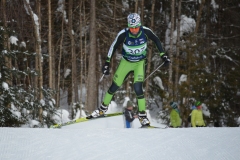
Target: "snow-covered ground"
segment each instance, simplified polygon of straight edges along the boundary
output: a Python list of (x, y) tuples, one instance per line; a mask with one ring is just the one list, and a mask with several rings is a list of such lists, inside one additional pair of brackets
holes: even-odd
[[(179, 128), (175, 129), (171, 128), (163, 129), (139, 129), (140, 124), (137, 119), (134, 122), (134, 128), (130, 129), (123, 128), (123, 117), (121, 116), (103, 118), (62, 127), (62, 129), (32, 128), (0, 128), (0, 160), (85, 160), (157, 160), (240, 160), (240, 152), (239, 148), (240, 144), (240, 128)], [(152, 120), (152, 124), (159, 126), (164, 126), (157, 123)]]
[[(203, 128), (186, 128), (146, 129), (140, 129), (140, 122), (136, 119), (133, 123), (133, 128), (129, 129), (124, 128), (123, 120), (123, 116), (102, 118), (65, 126), (60, 129), (36, 128), (30, 128), (26, 125), (21, 128), (0, 128), (0, 160), (87, 160), (144, 160), (239, 160), (240, 154), (239, 150), (240, 142), (240, 128), (211, 128), (207, 127)], [(59, 115), (52, 118), (59, 122), (66, 122), (70, 120), (68, 111), (64, 109), (60, 109)], [(149, 120), (151, 121), (151, 125), (164, 128), (167, 127), (150, 116), (156, 117), (153, 113), (158, 113), (155, 110), (147, 111)], [(109, 106), (108, 113), (122, 112), (122, 107), (113, 102)], [(87, 115), (82, 110), (82, 115), (78, 109), (75, 118)], [(127, 98), (122, 106), (126, 106)]]

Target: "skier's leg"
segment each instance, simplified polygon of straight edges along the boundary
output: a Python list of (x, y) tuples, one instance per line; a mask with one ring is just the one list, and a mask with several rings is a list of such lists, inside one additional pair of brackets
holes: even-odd
[(125, 79), (127, 74), (130, 72), (131, 68), (130, 63), (123, 59), (122, 59), (114, 75), (112, 84), (109, 89), (105, 95), (102, 103), (98, 108), (98, 109), (94, 111), (91, 115), (93, 116), (91, 117), (97, 117), (103, 115), (108, 109), (108, 105), (109, 105), (111, 101), (113, 96), (115, 93), (119, 88), (122, 84), (124, 80)]
[(143, 83), (141, 82), (137, 82), (135, 83), (134, 84), (134, 90), (137, 97), (139, 111), (145, 111), (146, 109), (146, 107), (145, 102), (146, 104), (143, 91), (142, 86)]
[(139, 119), (141, 124), (144, 125), (150, 125), (150, 123), (147, 117), (146, 110), (146, 101), (144, 97), (143, 88), (143, 82), (145, 75), (145, 62), (144, 60), (137, 63), (139, 64), (135, 67), (134, 72), (134, 89), (137, 96), (138, 101), (139, 113)]
[(116, 85), (114, 81), (113, 80), (112, 84), (107, 92), (104, 97), (103, 101), (100, 106), (99, 106), (97, 110), (93, 111), (92, 115), (91, 113), (92, 117), (97, 117), (103, 115), (104, 115), (105, 111), (106, 113), (108, 109), (108, 106), (110, 103), (115, 92), (118, 90), (119, 86)]
[[(113, 96), (115, 93), (119, 88), (122, 84), (124, 80), (125, 81), (126, 80), (130, 73), (132, 73), (132, 71), (128, 73), (125, 77), (123, 81), (121, 80), (122, 81), (121, 83), (119, 79), (118, 81), (119, 78), (116, 78), (116, 82), (118, 82), (118, 86), (115, 82), (114, 80), (112, 83), (112, 84), (109, 89), (105, 95), (104, 100), (103, 98), (103, 103), (105, 106), (109, 104), (110, 104), (111, 101)], [(123, 76), (123, 73), (122, 74)]]
[(103, 104), (106, 105), (110, 104), (111, 101), (113, 96), (115, 93), (119, 88), (119, 87), (113, 80), (112, 84), (109, 89), (105, 95), (104, 99), (103, 100)]
[(109, 105), (111, 101), (113, 96), (122, 84), (125, 79), (126, 79), (129, 74), (131, 70), (131, 66), (130, 62), (126, 61), (127, 60), (122, 59), (114, 75), (112, 85), (110, 87), (103, 100), (103, 104), (105, 105)]
[(146, 101), (144, 97), (144, 94), (142, 88), (142, 82), (136, 82), (138, 83), (134, 83), (134, 89), (137, 96), (138, 102), (139, 112), (138, 117), (139, 115), (139, 120), (142, 125), (150, 125), (150, 123), (147, 117), (146, 110), (145, 112), (146, 108)]

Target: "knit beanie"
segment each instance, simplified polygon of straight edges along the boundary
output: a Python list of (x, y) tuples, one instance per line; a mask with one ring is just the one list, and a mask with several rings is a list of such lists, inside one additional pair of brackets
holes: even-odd
[(127, 109), (129, 107), (133, 107), (133, 103), (130, 101), (128, 101), (127, 104)]
[(174, 109), (176, 109), (178, 106), (179, 105), (175, 102), (170, 102), (170, 106)]
[(195, 104), (196, 107), (200, 106), (202, 103), (200, 101), (196, 101)]

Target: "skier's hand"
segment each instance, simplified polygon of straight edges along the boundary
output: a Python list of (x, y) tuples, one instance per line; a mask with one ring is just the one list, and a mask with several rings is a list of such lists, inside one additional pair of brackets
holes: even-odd
[(106, 75), (109, 75), (109, 67), (110, 63), (106, 61), (103, 67), (102, 68), (102, 73)]
[(162, 58), (162, 60), (166, 63), (164, 64), (171, 63), (171, 60), (169, 59), (167, 55), (163, 55)]

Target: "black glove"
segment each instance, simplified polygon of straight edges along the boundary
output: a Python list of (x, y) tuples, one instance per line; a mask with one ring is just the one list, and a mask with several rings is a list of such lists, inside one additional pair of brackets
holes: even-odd
[(162, 59), (165, 63), (166, 64), (172, 63), (171, 62), (167, 55), (164, 55), (161, 57)]
[(104, 66), (102, 68), (102, 73), (106, 75), (109, 75), (109, 67), (110, 63), (109, 62), (105, 62)]

